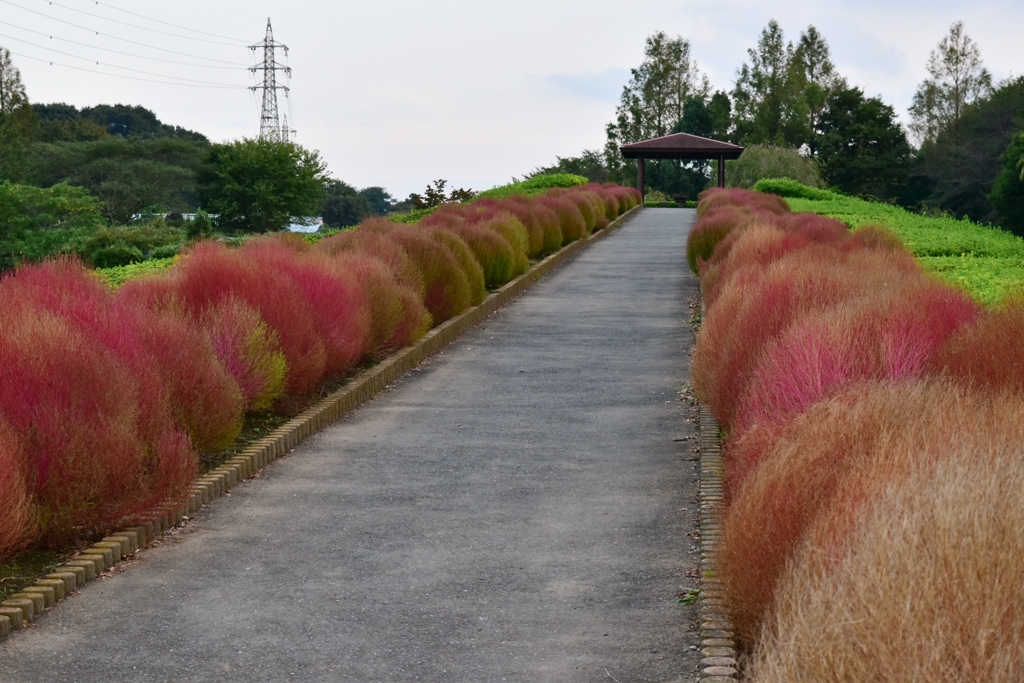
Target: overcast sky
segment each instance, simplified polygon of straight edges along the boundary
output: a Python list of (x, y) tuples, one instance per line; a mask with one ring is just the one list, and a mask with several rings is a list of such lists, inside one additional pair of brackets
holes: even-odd
[[(755, 2), (742, 0), (601, 0), (435, 1), (211, 0), (0, 0), (0, 45), (9, 48), (33, 103), (66, 102), (80, 107), (104, 103), (139, 104), (154, 111), (162, 121), (202, 132), (216, 142), (259, 133), (259, 102), (247, 88), (255, 79), (245, 68), (255, 62), (246, 44), (261, 42), (270, 16), (276, 40), (290, 47), (287, 60), (292, 69), (290, 102), (281, 97), (280, 108), (297, 130), (297, 142), (320, 151), (333, 175), (358, 187), (384, 186), (400, 199), (441, 177), (454, 186), (483, 190), (587, 148), (600, 148), (630, 68), (641, 63), (645, 37), (660, 30), (689, 39), (698, 62), (716, 89), (732, 90), (736, 72), (770, 18), (776, 18), (791, 41), (811, 23), (826, 36), (838, 69), (853, 84), (893, 105), (903, 120), (917, 84), (924, 78), (927, 56), (955, 20), (962, 20), (996, 80), (1024, 73), (1020, 28), (1024, 23), (1024, 3), (1019, 0), (836, 0)], [(111, 74), (182, 84), (185, 79), (235, 88), (182, 86), (116, 77)]]

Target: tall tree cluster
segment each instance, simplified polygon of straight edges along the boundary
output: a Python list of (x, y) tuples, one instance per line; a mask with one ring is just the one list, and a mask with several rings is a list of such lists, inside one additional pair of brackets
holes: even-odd
[[(644, 59), (640, 66), (631, 70), (631, 80), (623, 89), (615, 120), (606, 126), (605, 159), (608, 179), (623, 182), (636, 176), (636, 162), (622, 158), (618, 148), (622, 145), (675, 132), (694, 132), (687, 127), (699, 126), (702, 133), (709, 115), (706, 104), (710, 93), (710, 81), (692, 57), (690, 42), (681, 37), (671, 38), (663, 31), (648, 37), (645, 43)], [(702, 189), (707, 177), (706, 163), (680, 163), (668, 160), (649, 163), (648, 172), (652, 187), (671, 193), (691, 194)]]
[[(775, 153), (781, 162), (793, 158), (796, 149), (818, 168), (826, 183), (853, 194), (895, 199), (905, 193), (913, 152), (891, 106), (849, 85), (836, 69), (825, 37), (813, 26), (806, 27), (795, 43), (787, 40), (779, 23), (773, 19), (762, 31), (755, 46), (747, 51), (747, 59), (737, 71), (733, 90), (713, 92), (706, 76), (701, 74), (691, 54), (690, 44), (683, 38), (670, 39), (662, 32), (646, 39), (644, 63), (633, 71), (630, 83), (624, 88), (615, 121), (608, 125), (605, 155), (609, 177), (620, 182), (633, 182), (636, 165), (621, 158), (619, 146), (676, 131), (758, 147), (760, 162)], [(669, 193), (688, 190), (692, 195), (710, 182), (707, 163), (649, 162), (647, 177), (650, 188)]]

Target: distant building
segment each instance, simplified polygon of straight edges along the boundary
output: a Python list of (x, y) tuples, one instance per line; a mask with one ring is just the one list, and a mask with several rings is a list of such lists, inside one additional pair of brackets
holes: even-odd
[(308, 234), (315, 233), (323, 227), (324, 223), (322, 217), (292, 217), (290, 223), (286, 228), (287, 231), (299, 233), (304, 233)]

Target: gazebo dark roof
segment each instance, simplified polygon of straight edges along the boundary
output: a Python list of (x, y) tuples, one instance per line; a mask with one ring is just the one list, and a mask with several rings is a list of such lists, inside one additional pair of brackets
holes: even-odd
[(678, 133), (621, 146), (620, 151), (625, 158), (665, 159), (737, 159), (745, 148), (733, 144), (684, 133)]

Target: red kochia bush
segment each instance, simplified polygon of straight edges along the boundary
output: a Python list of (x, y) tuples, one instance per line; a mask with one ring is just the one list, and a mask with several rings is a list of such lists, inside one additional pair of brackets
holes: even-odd
[(921, 275), (918, 282), (908, 281), (897, 289), (876, 282), (876, 292), (850, 300), (835, 308), (812, 313), (800, 319), (765, 350), (741, 401), (736, 422), (737, 432), (742, 433), (757, 423), (784, 424), (794, 416), (853, 382), (870, 379), (896, 381), (921, 377), (933, 363), (940, 347), (951, 334), (978, 315), (979, 306), (962, 293)]
[(972, 323), (962, 328), (948, 340), (935, 361), (936, 369), (951, 378), (976, 389), (1001, 390), (1024, 393), (1024, 356), (1021, 352), (1021, 344), (1024, 337), (1024, 299), (1018, 298), (1006, 301), (996, 309), (984, 312)]
[(441, 228), (426, 228), (433, 239), (445, 246), (457, 260), (466, 278), (470, 293), (470, 305), (477, 305), (483, 301), (486, 296), (486, 289), (483, 269), (466, 242), (457, 233)]
[(594, 204), (579, 192), (563, 191), (555, 195), (553, 190), (550, 194), (562, 198), (575, 204), (582, 218), (583, 218), (587, 233), (593, 230), (596, 224), (596, 217)]
[(0, 423), (0, 521), (0, 557), (5, 557), (21, 549), (33, 540), (38, 532), (36, 517), (28, 487), (25, 459), (18, 439), (5, 424)]
[(24, 268), (3, 280), (0, 288), (0, 414), (19, 444), (28, 489), (39, 518), (38, 538), (45, 543), (63, 543), (85, 530), (104, 529), (149, 510), (158, 500), (182, 498), (196, 470), (196, 456), (186, 435), (174, 425), (166, 393), (136, 321), (118, 308), (100, 281), (75, 262), (63, 260)]
[(485, 285), (490, 288), (499, 286), (511, 280), (516, 261), (516, 256), (512, 246), (499, 232), (491, 229), (484, 223), (469, 223), (462, 219), (450, 216), (434, 218), (430, 221), (429, 226), (445, 230), (459, 236), (469, 247), (482, 270)]
[(400, 225), (380, 218), (371, 218), (363, 222), (358, 231), (374, 232), (386, 236), (401, 246), (418, 269), (424, 284), (424, 302), (435, 323), (439, 324), (468, 308), (472, 304), (473, 296), (465, 271), (449, 248), (435, 240), (416, 227)]
[(561, 247), (563, 238), (557, 215), (553, 211), (526, 197), (520, 196), (514, 196), (503, 199), (497, 204), (497, 208), (512, 213), (527, 227), (530, 237), (530, 256), (534, 257), (552, 253)]
[(258, 263), (247, 255), (212, 242), (204, 242), (195, 246), (175, 268), (180, 300), (191, 314), (200, 317), (210, 309), (230, 298), (239, 299), (258, 311), (262, 319), (277, 336), (287, 363), (286, 393), (295, 396), (308, 396), (323, 378), (327, 361), (325, 345), (318, 333), (317, 314), (295, 282)]
[(380, 357), (394, 349), (413, 343), (425, 334), (430, 327), (432, 319), (422, 301), (420, 293), (398, 282), (385, 263), (365, 254), (343, 252), (334, 257), (339, 268), (355, 277), (363, 288), (371, 314), (371, 354), (375, 357)]
[(297, 286), (309, 308), (313, 312), (315, 329), (324, 347), (324, 365), (320, 379), (325, 379), (345, 371), (369, 350), (370, 312), (361, 288), (352, 276), (338, 268), (329, 257), (311, 250), (301, 238), (290, 243), (276, 237), (264, 237), (247, 242), (240, 250), (240, 254), (263, 269), (290, 279)]
[(576, 203), (564, 198), (549, 197), (545, 196), (536, 200), (541, 204), (555, 213), (559, 222), (563, 243), (568, 243), (579, 239), (587, 234), (588, 228), (583, 216)]
[(336, 255), (343, 252), (353, 252), (367, 255), (380, 261), (386, 265), (399, 283), (411, 289), (421, 297), (425, 295), (425, 285), (419, 268), (399, 242), (387, 238), (386, 232), (377, 232), (370, 230), (354, 230), (344, 232), (328, 237), (317, 243), (316, 249), (330, 255)]
[(260, 316), (257, 310), (239, 298), (231, 296), (204, 310), (199, 324), (212, 345), (214, 352), (239, 386), (243, 396), (245, 411), (267, 411), (284, 392), (287, 363), (284, 355), (281, 351), (278, 334), (270, 329)]
[(754, 211), (762, 211), (778, 215), (788, 214), (790, 211), (788, 203), (782, 198), (776, 195), (763, 193), (737, 188), (711, 188), (701, 194), (697, 209), (698, 216), (702, 216), (706, 213), (718, 207), (725, 205), (739, 206)]

